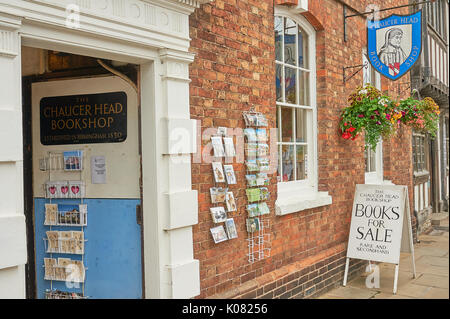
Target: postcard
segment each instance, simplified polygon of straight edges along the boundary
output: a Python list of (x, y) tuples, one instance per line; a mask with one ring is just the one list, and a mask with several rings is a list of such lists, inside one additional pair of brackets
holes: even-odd
[(250, 172), (259, 171), (259, 167), (255, 159), (250, 159), (246, 161), (247, 170)]
[(248, 201), (248, 202), (252, 202), (259, 201), (260, 199), (260, 193), (261, 193), (259, 188), (254, 188), (252, 189), (246, 189), (246, 193)]
[(268, 138), (266, 129), (256, 129), (257, 141), (260, 142), (267, 142)]
[(56, 204), (45, 204), (45, 219), (44, 224), (47, 225), (56, 225), (57, 221), (58, 209), (58, 205)]
[(227, 218), (227, 216), (224, 207), (211, 207), (210, 209), (211, 213), (214, 223), (219, 223), (224, 222)]
[(69, 185), (67, 181), (59, 181), (54, 183), (58, 184), (57, 185), (57, 197), (60, 198), (69, 198)]
[(227, 211), (229, 212), (236, 211), (237, 209), (237, 207), (234, 196), (232, 192), (227, 192), (226, 195), (226, 199)]
[(228, 240), (228, 238), (224, 228), (223, 225), (221, 225), (210, 229), (212, 235), (215, 243), (217, 244), (218, 243)]
[(225, 223), (228, 236), (229, 239), (233, 239), (238, 237), (236, 228), (235, 223), (233, 218), (228, 218)]
[(214, 188), (210, 188), (211, 200), (212, 203), (221, 203), (225, 202), (226, 198), (226, 195), (228, 188), (216, 187), (212, 187)]
[(266, 158), (258, 158), (257, 161), (257, 165), (260, 171), (265, 171), (269, 170), (269, 160)]
[(228, 184), (236, 184), (236, 177), (234, 171), (233, 165), (229, 164), (231, 165), (223, 165), (224, 170), (226, 178)]
[(246, 126), (257, 126), (258, 122), (258, 119), (256, 114), (248, 113), (244, 113), (244, 120), (246, 124)]
[(263, 187), (261, 188), (260, 189), (260, 199), (261, 201), (268, 200), (270, 196), (270, 192), (269, 192), (267, 187)]
[(255, 129), (253, 128), (247, 128), (245, 129), (244, 130), (244, 135), (247, 139), (248, 144), (249, 143), (253, 142), (257, 142), (257, 138)]
[(214, 157), (223, 157), (225, 156), (225, 152), (224, 147), (222, 141), (222, 137), (220, 136), (212, 136), (211, 139), (212, 144), (214, 152)]
[(55, 266), (57, 265), (56, 260), (57, 259), (51, 258), (44, 258), (44, 262), (45, 270), (44, 279), (49, 280), (53, 280), (55, 276)]
[(256, 218), (248, 218), (246, 221), (247, 228), (247, 232), (252, 233), (260, 230), (260, 223), (259, 218), (255, 217)]
[(224, 140), (225, 152), (225, 156), (228, 157), (232, 157), (236, 156), (235, 148), (234, 147), (233, 138), (231, 137), (224, 137), (223, 140)]
[(85, 193), (85, 186), (83, 182), (81, 181), (69, 181), (69, 198), (80, 198), (84, 197)]
[(58, 198), (58, 186), (59, 186), (57, 182), (46, 182), (46, 197), (49, 198)]
[(217, 131), (217, 135), (224, 136), (228, 135), (227, 134), (227, 127), (218, 127)]
[(267, 173), (259, 173), (257, 174), (256, 175), (256, 185), (254, 186), (268, 186), (270, 183), (270, 181), (268, 177)]
[(73, 249), (73, 253), (76, 254), (83, 254), (84, 252), (84, 232), (82, 231), (72, 231), (72, 232), (71, 236), (73, 240), (72, 241), (74, 245)]
[(74, 245), (72, 242), (72, 232), (70, 231), (60, 231), (59, 233), (60, 247), (60, 251), (63, 253), (74, 253)]
[(245, 146), (245, 155), (249, 157), (256, 157), (258, 152), (258, 144), (256, 143), (246, 143)]
[(64, 170), (67, 171), (78, 171), (82, 170), (82, 165), (83, 151), (79, 150), (75, 151), (69, 151), (63, 152), (64, 162)]
[(270, 210), (266, 202), (262, 202), (264, 203), (259, 203), (258, 206), (258, 210), (260, 215), (263, 215), (270, 214)]
[(268, 156), (269, 154), (269, 148), (268, 144), (258, 144), (257, 152), (257, 156)]
[(260, 113), (255, 117), (257, 117), (256, 120), (256, 126), (263, 127), (264, 127), (268, 126), (268, 122), (266, 117), (262, 114)]
[(247, 207), (248, 216), (251, 217), (255, 217), (259, 215), (258, 204), (248, 204)]
[(251, 187), (257, 186), (257, 180), (256, 176), (258, 175), (246, 175), (247, 184), (250, 188)]
[(220, 162), (212, 162), (212, 166), (214, 174), (215, 181), (216, 183), (220, 183), (225, 182), (225, 176), (223, 170), (222, 163)]
[(58, 231), (47, 231), (46, 233), (48, 241), (48, 252), (58, 252), (59, 250), (59, 235)]

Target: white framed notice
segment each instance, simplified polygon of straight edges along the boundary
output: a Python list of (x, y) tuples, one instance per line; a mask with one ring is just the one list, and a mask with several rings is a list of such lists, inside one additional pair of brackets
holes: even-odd
[(396, 264), (394, 282), (394, 295), (397, 290), (398, 269), (400, 260), (400, 252), (410, 252), (412, 258), (414, 278), (416, 277), (414, 258), (414, 250), (411, 225), (408, 191), (407, 186), (387, 185), (366, 185), (358, 184), (355, 191), (347, 251), (347, 257), (344, 278), (344, 286), (346, 286), (349, 262), (350, 257), (351, 258)]
[(106, 163), (105, 156), (92, 156), (91, 159), (91, 180), (92, 184), (106, 184)]

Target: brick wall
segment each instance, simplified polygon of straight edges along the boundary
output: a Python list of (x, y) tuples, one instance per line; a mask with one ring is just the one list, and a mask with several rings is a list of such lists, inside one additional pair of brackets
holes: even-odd
[[(214, 186), (211, 163), (192, 163), (192, 184), (199, 194), (199, 223), (193, 227), (194, 255), (200, 262), (201, 293), (197, 298), (224, 297), (308, 297), (316, 295), (342, 281), (344, 260), (355, 184), (364, 182), (364, 140), (349, 141), (342, 139), (338, 131), (338, 123), (341, 110), (346, 104), (347, 97), (354, 87), (362, 83), (362, 72), (343, 85), (342, 67), (361, 64), (363, 47), (366, 43), (365, 19), (358, 17), (348, 19), (348, 42), (343, 41), (342, 1), (330, 0), (309, 0), (309, 12), (303, 14), (316, 29), (319, 191), (329, 191), (334, 204), (282, 216), (275, 216), (274, 211), (277, 187), (276, 174), (271, 175), (271, 199), (268, 203), (270, 208), (271, 257), (249, 265), (246, 255), (247, 249), (245, 182), (245, 168), (243, 164), (233, 163), (238, 183), (229, 187), (237, 199), (238, 211), (228, 215), (235, 219), (239, 238), (214, 245), (209, 229), (214, 227), (209, 210), (211, 206), (209, 188)], [(244, 128), (242, 112), (252, 107), (268, 116), (270, 129), (275, 127), (276, 112), (275, 97), (275, 62), (273, 22), (274, 0), (216, 0), (195, 11), (190, 18), (191, 51), (197, 55), (190, 68), (191, 117), (201, 121), (202, 131), (215, 127)], [(402, 130), (397, 137), (384, 143), (384, 177), (395, 183), (408, 185), (412, 199), (411, 131)], [(398, 92), (398, 86), (389, 81), (383, 81), (383, 91)], [(367, 1), (347, 1), (354, 8), (364, 11)], [(377, 1), (382, 8), (408, 2), (403, 1)], [(365, 265), (362, 261), (351, 266), (353, 276)], [(409, 82), (409, 76), (405, 76), (397, 82)], [(204, 140), (202, 144), (204, 150), (209, 140)]]

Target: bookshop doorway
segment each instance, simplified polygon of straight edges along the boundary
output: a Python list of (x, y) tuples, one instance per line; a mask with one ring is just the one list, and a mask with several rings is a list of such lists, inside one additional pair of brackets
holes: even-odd
[(139, 66), (41, 49), (22, 47), (23, 110), (24, 118), (24, 177), (28, 243), (27, 294), (29, 298), (144, 298), (142, 248), (141, 187), (139, 94), (138, 90)]

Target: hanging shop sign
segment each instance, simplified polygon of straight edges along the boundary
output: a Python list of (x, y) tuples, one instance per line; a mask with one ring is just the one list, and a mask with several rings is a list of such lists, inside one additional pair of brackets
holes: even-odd
[[(399, 260), (400, 262), (400, 252), (406, 252), (411, 253), (415, 277), (414, 253), (407, 186), (387, 185), (356, 185), (347, 251), (347, 259), (344, 277), (344, 285), (346, 284), (346, 280), (348, 269), (348, 260), (351, 258), (381, 262), (392, 263), (396, 265), (396, 273), (395, 280), (397, 279)], [(396, 281), (394, 284), (394, 294), (396, 291)]]
[(422, 32), (422, 12), (420, 11), (411, 15), (393, 15), (381, 20), (367, 21), (368, 38), (368, 55), (370, 63), (379, 73), (388, 78), (395, 81), (407, 73), (418, 59), (420, 55), (422, 47), (421, 30)]
[(125, 92), (113, 92), (109, 93), (48, 97), (42, 98), (40, 102), (40, 140), (43, 145), (89, 144), (92, 143), (113, 143), (125, 141), (127, 136), (127, 96)]

